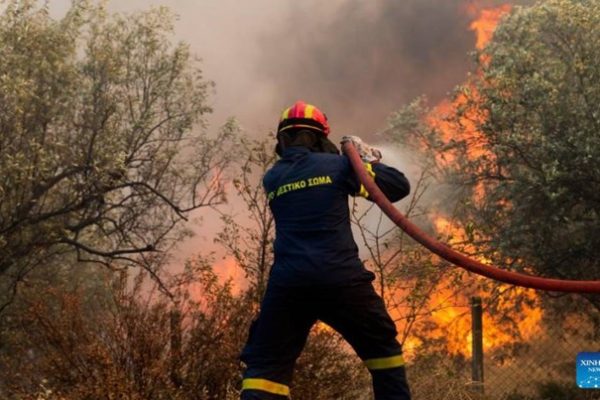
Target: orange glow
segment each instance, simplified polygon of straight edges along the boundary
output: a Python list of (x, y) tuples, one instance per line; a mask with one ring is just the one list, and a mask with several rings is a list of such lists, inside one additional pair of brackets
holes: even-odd
[[(446, 340), (448, 350), (451, 354), (469, 356), (471, 352), (471, 325), (470, 312), (468, 306), (470, 297), (474, 295), (480, 296), (484, 304), (491, 299), (492, 294), (481, 288), (477, 290), (473, 288), (486, 279), (470, 275), (463, 278), (463, 291), (457, 292), (455, 282), (441, 283), (442, 289), (434, 291), (434, 296), (430, 299), (431, 319), (439, 329), (433, 330), (433, 334)], [(497, 315), (484, 311), (483, 318), (483, 340), (484, 350), (490, 350), (525, 340), (529, 340), (536, 334), (540, 332), (540, 325), (543, 315), (539, 298), (535, 291), (517, 287), (513, 287), (508, 296), (502, 296), (495, 300), (497, 307)], [(466, 244), (468, 236), (463, 228), (457, 225), (444, 216), (439, 215), (433, 219), (436, 230), (443, 240), (451, 245), (461, 245), (466, 253), (476, 254), (478, 249), (470, 244)], [(510, 315), (515, 323), (516, 327), (516, 332), (506, 329), (498, 316), (503, 314)], [(479, 255), (474, 255), (478, 261), (490, 264), (491, 260)], [(511, 311), (517, 307), (517, 301), (520, 307), (518, 314)]]
[[(464, 228), (461, 227), (446, 217), (440, 214), (433, 218), (434, 225), (437, 233), (441, 236), (441, 240), (451, 246), (460, 245), (464, 253), (475, 254), (479, 252), (475, 246), (469, 243), (469, 238)], [(475, 258), (479, 261), (483, 263), (491, 264), (493, 261), (481, 255), (476, 255)]]
[[(513, 344), (530, 340), (540, 334), (543, 315), (539, 298), (534, 290), (519, 288), (512, 288), (509, 294), (502, 296), (498, 299), (492, 300), (493, 294), (478, 287), (481, 279), (468, 276), (459, 284), (449, 278), (438, 284), (421, 312), (426, 313), (412, 329), (409, 337), (405, 339), (403, 346), (406, 359), (411, 360), (418, 354), (441, 350), (455, 356), (470, 357), (472, 341), (471, 334), (471, 319), (469, 301), (472, 296), (477, 295), (482, 298), (484, 306), (491, 301), (497, 303), (494, 312), (483, 310), (483, 346), (486, 353)], [(515, 324), (508, 329), (504, 316), (509, 316)], [(402, 321), (397, 328), (402, 331)], [(391, 313), (397, 318), (398, 311)], [(517, 307), (519, 311), (513, 312)]]
[(314, 331), (319, 332), (327, 332), (331, 333), (336, 331), (328, 325), (320, 321), (317, 321), (312, 328)]
[[(427, 117), (427, 123), (438, 132), (441, 140), (449, 146), (459, 143), (466, 147), (465, 155), (470, 160), (486, 159), (493, 163), (494, 154), (488, 151), (486, 147), (488, 142), (485, 136), (479, 131), (478, 126), (485, 121), (487, 114), (466, 101), (475, 102), (478, 96), (475, 88), (470, 87), (469, 101), (464, 94), (460, 94), (451, 102), (446, 100), (437, 105)], [(448, 150), (436, 153), (436, 161), (440, 167), (453, 167), (457, 158), (454, 150)], [(478, 202), (485, 197), (485, 188), (481, 183), (474, 186), (474, 201)], [(450, 118), (457, 115), (459, 118)]]
[[(486, 149), (488, 143), (486, 137), (478, 128), (487, 119), (487, 113), (476, 106), (479, 95), (475, 87), (467, 83), (464, 87), (468, 94), (460, 93), (451, 101), (445, 100), (438, 104), (427, 117), (427, 123), (439, 132), (441, 140), (450, 146), (460, 144), (466, 146), (466, 156), (470, 160), (486, 159), (493, 163), (494, 155)], [(511, 10), (511, 5), (503, 5), (497, 8), (485, 9), (479, 9), (472, 5), (466, 11), (477, 18), (470, 24), (470, 29), (476, 33), (476, 46), (480, 51), (492, 39), (496, 26), (502, 17)], [(457, 156), (453, 150), (448, 150), (436, 154), (436, 162), (442, 167), (451, 166), (456, 162)], [(485, 186), (480, 182), (474, 188), (474, 201), (479, 202), (485, 197)]]
[[(228, 283), (230, 286), (231, 293), (234, 295), (238, 295), (246, 289), (248, 284), (243, 271), (232, 257), (226, 257), (212, 264), (212, 270), (218, 280), (217, 282), (219, 286)], [(190, 282), (185, 287), (190, 300), (203, 305), (206, 299), (206, 289), (201, 282)]]
[[(486, 352), (519, 342), (529, 340), (539, 333), (543, 314), (540, 300), (535, 291), (516, 287), (509, 288), (500, 296), (488, 288), (486, 279), (472, 274), (453, 275), (446, 276), (433, 287), (424, 304), (419, 308), (417, 321), (410, 330), (410, 334), (404, 342), (404, 351), (408, 359), (421, 352), (434, 351), (445, 351), (453, 355), (471, 357), (471, 332), (470, 297), (481, 296), (483, 305), (495, 304), (494, 312), (483, 310), (483, 345)], [(460, 145), (460, 151), (470, 161), (494, 162), (494, 154), (488, 150), (486, 136), (479, 130), (479, 126), (486, 121), (487, 114), (477, 107), (479, 95), (475, 87), (467, 83), (463, 92), (458, 94), (452, 101), (446, 100), (437, 105), (427, 117), (426, 121), (438, 134), (441, 141), (448, 145), (445, 151), (436, 153), (436, 161), (441, 168), (457, 168), (458, 153), (452, 145)], [(441, 240), (486, 264), (490, 264), (491, 260), (481, 255), (486, 249), (472, 244), (468, 232), (450, 218), (441, 214), (432, 215), (434, 228)], [(491, 39), (497, 24), (503, 16), (511, 10), (510, 4), (491, 9), (480, 9), (473, 6), (467, 10), (475, 19), (469, 27), (476, 33), (476, 48), (481, 51)], [(472, 201), (479, 205), (486, 195), (485, 187), (482, 182), (473, 188)], [(399, 308), (391, 312), (397, 321), (411, 321)], [(389, 297), (404, 298), (407, 294), (399, 291)], [(514, 324), (509, 327), (503, 316), (509, 316)], [(405, 322), (401, 322), (398, 327), (401, 333)]]
[(233, 293), (237, 295), (247, 288), (247, 281), (244, 272), (233, 257), (225, 257), (214, 264), (213, 268), (222, 283), (231, 280)]
[(476, 33), (476, 47), (478, 50), (482, 50), (492, 38), (497, 25), (502, 17), (508, 13), (513, 7), (509, 4), (505, 4), (496, 8), (486, 9), (479, 9), (473, 5), (469, 6), (467, 10), (470, 15), (478, 17), (470, 25), (470, 29)]
[(419, 338), (412, 335), (406, 338), (402, 344), (403, 355), (406, 360), (412, 361), (415, 357), (421, 350), (423, 346), (423, 341)]
[[(446, 278), (437, 284), (422, 311), (427, 315), (413, 327), (411, 337), (405, 341), (405, 350), (409, 357), (419, 351), (427, 351), (423, 346), (441, 346), (450, 354), (471, 357), (471, 322), (469, 301), (472, 296), (480, 296), (484, 304), (495, 303), (495, 313), (483, 311), (483, 350), (489, 351), (518, 342), (529, 340), (539, 333), (542, 317), (540, 300), (535, 291), (514, 287), (508, 292), (494, 299), (491, 291), (485, 289), (485, 278), (466, 274), (460, 277)], [(471, 161), (483, 159), (493, 162), (494, 156), (487, 148), (486, 138), (478, 128), (487, 118), (486, 113), (477, 108), (478, 93), (474, 87), (466, 84), (466, 92), (458, 94), (454, 100), (441, 102), (427, 117), (427, 123), (438, 132), (441, 141), (448, 144), (459, 143), (467, 150), (463, 154)], [(492, 261), (478, 254), (485, 250), (469, 243), (469, 236), (463, 227), (445, 215), (437, 214), (432, 217), (434, 227), (442, 241), (459, 248), (484, 263), (488, 264)], [(489, 42), (500, 19), (511, 10), (510, 4), (492, 9), (479, 9), (471, 6), (468, 11), (476, 18), (469, 27), (477, 34), (476, 46), (480, 51)], [(436, 155), (438, 164), (443, 168), (452, 168), (459, 154), (450, 150)], [(472, 200), (477, 203), (486, 198), (485, 187), (480, 183), (474, 189)], [(503, 315), (510, 316), (515, 324), (508, 330), (505, 322), (501, 319)], [(518, 312), (513, 312), (518, 304), (520, 308)]]

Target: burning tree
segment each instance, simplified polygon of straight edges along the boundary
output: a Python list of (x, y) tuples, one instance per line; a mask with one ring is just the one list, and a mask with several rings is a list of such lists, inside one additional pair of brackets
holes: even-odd
[[(600, 20), (600, 8), (596, 2), (555, 0), (527, 8), (516, 8), (498, 28), (492, 41), (477, 54), (478, 70), (467, 84), (459, 88), (453, 103), (431, 111), (421, 100), (399, 113), (391, 122), (393, 135), (436, 161), (441, 177), (462, 190), (458, 214), (471, 242), (486, 250), (486, 256), (492, 261), (537, 274), (562, 278), (594, 280), (599, 278), (598, 185), (600, 181), (600, 169), (595, 161), (600, 154), (598, 102), (600, 98), (600, 76), (596, 60), (600, 55), (598, 24)], [(589, 297), (590, 302), (598, 309), (598, 299)]]
[[(387, 133), (420, 156), (423, 169), (447, 189), (445, 197), (434, 203), (430, 228), (453, 246), (483, 262), (499, 264), (532, 274), (559, 278), (592, 280), (599, 279), (598, 187), (600, 170), (595, 162), (600, 154), (598, 102), (600, 98), (600, 76), (598, 68), (600, 8), (596, 2), (555, 0), (524, 8), (485, 10), (471, 27), (478, 33), (477, 71), (457, 90), (453, 99), (430, 109), (424, 99), (418, 99), (392, 116)], [(468, 294), (483, 295), (488, 313), (484, 331), (484, 347), (495, 350), (496, 366), (501, 366), (521, 353), (525, 355), (533, 338), (548, 345), (569, 335), (568, 324), (556, 323), (563, 328), (550, 329), (543, 321), (559, 321), (558, 315), (569, 315), (569, 319), (582, 312), (596, 319), (595, 327), (579, 315), (577, 325), (586, 326), (589, 341), (598, 340), (599, 298), (589, 296), (587, 305), (573, 297), (559, 303), (551, 297), (438, 268), (439, 281), (432, 280), (431, 301), (412, 304), (404, 299), (390, 303), (403, 311), (411, 330), (407, 343), (409, 348), (422, 344), (421, 349), (439, 348), (452, 355), (469, 355), (469, 321), (461, 314), (467, 314)], [(398, 261), (401, 267), (423, 268), (424, 272), (443, 265), (422, 256), (419, 264), (406, 253)], [(395, 292), (386, 288), (391, 298), (412, 294), (410, 287), (415, 274), (404, 268), (403, 277), (409, 290)], [(381, 275), (392, 271), (377, 251), (369, 250), (374, 257), (372, 262)], [(393, 242), (380, 240), (387, 256), (395, 256), (388, 248)], [(557, 336), (548, 340), (549, 330)], [(399, 278), (392, 275), (392, 287)], [(501, 23), (492, 37), (497, 21)], [(563, 311), (558, 314), (543, 310)]]

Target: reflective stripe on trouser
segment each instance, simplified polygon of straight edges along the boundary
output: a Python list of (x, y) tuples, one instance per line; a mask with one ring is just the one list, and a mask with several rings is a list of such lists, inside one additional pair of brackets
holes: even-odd
[(290, 393), (289, 387), (286, 385), (271, 381), (266, 379), (254, 378), (247, 378), (243, 380), (242, 387), (242, 391), (254, 390), (261, 391), (275, 395), (288, 397)]
[(364, 360), (365, 366), (370, 370), (378, 370), (394, 368), (404, 366), (405, 363), (402, 354), (389, 357), (375, 358)]
[(369, 370), (372, 376), (375, 398), (378, 400), (410, 399), (410, 392), (407, 383), (404, 366), (405, 362), (401, 353), (394, 356), (366, 359), (363, 361), (365, 365)]
[[(396, 338), (397, 333), (395, 325), (387, 312), (383, 303), (370, 282), (361, 282), (351, 286), (337, 287), (280, 287), (269, 285), (262, 303), (259, 317), (252, 325), (247, 343), (240, 358), (247, 366), (243, 379), (262, 379), (290, 386), (294, 364), (304, 345), (310, 329), (317, 319), (324, 322), (340, 333), (362, 359), (372, 375), (374, 391), (376, 400), (410, 400), (410, 395), (403, 365), (402, 349)], [(242, 400), (267, 399), (283, 399), (281, 395), (258, 390), (243, 390)]]

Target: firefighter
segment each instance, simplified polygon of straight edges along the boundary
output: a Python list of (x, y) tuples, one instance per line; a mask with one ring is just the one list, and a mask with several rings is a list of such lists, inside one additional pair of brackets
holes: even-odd
[[(353, 348), (370, 371), (376, 400), (410, 400), (401, 347), (396, 338), (397, 332), (381, 298), (373, 289), (374, 274), (365, 268), (358, 255), (358, 249), (351, 232), (348, 196), (370, 197), (353, 171), (349, 161), (328, 138), (330, 130), (326, 116), (315, 106), (299, 101), (283, 112), (278, 126), (276, 151), (280, 158), (264, 176), (263, 183), (275, 221), (274, 261), (258, 318), (253, 323), (240, 359), (246, 364), (242, 388), (241, 400), (289, 399), (293, 367), (304, 346), (310, 329), (317, 320), (322, 321), (340, 333)], [(397, 201), (408, 195), (410, 188), (408, 181), (402, 173), (363, 151), (361, 155), (366, 167), (377, 184), (391, 201)]]

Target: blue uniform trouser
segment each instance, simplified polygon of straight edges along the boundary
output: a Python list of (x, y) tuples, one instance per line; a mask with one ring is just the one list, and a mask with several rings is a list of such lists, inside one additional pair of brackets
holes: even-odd
[(337, 331), (347, 340), (370, 371), (376, 400), (410, 400), (410, 395), (405, 373), (401, 346), (396, 339), (397, 331), (381, 299), (369, 281), (351, 286), (335, 287), (279, 287), (270, 283), (263, 300), (259, 316), (251, 326), (248, 340), (240, 358), (248, 366), (244, 374), (242, 400), (279, 400), (288, 398), (290, 394), (289, 387), (295, 362), (304, 347), (310, 329), (317, 320), (321, 320)]

